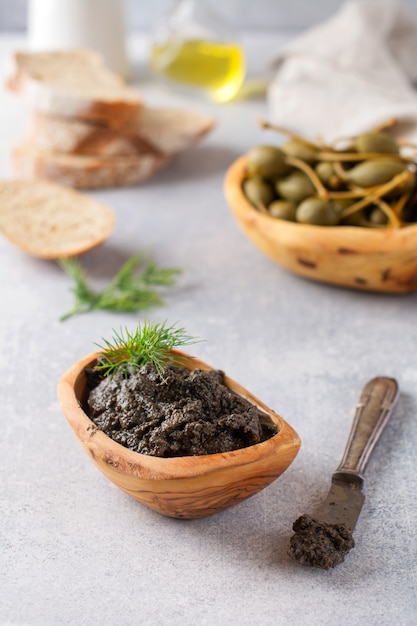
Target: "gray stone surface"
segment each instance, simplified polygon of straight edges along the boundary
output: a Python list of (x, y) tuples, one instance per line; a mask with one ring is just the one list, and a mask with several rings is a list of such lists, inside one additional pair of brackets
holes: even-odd
[[(59, 322), (58, 317), (72, 306), (71, 283), (54, 262), (33, 259), (0, 238), (0, 521), (0, 625), (5, 626), (108, 625), (305, 626), (415, 625), (416, 621), (416, 508), (417, 412), (416, 315), (417, 295), (391, 296), (363, 293), (310, 282), (286, 272), (259, 253), (240, 231), (222, 195), (224, 171), (238, 155), (265, 139), (256, 122), (266, 112), (263, 99), (245, 100), (218, 107), (197, 99), (189, 99), (149, 80), (141, 65), (142, 43), (132, 43), (136, 82), (150, 103), (189, 106), (215, 115), (219, 125), (203, 144), (183, 155), (155, 179), (142, 186), (94, 193), (117, 212), (117, 228), (107, 243), (84, 258), (84, 266), (96, 286), (106, 283), (128, 255), (149, 248), (160, 264), (184, 268), (181, 284), (167, 298), (167, 307), (149, 312), (149, 319), (176, 321), (206, 341), (195, 346), (194, 353), (240, 382), (292, 424), (302, 437), (302, 449), (288, 472), (262, 492), (226, 512), (202, 520), (186, 522), (165, 518), (141, 506), (107, 481), (81, 450), (65, 421), (56, 397), (56, 383), (66, 368), (121, 326), (134, 327), (141, 315), (94, 313)], [(331, 474), (341, 459), (359, 392), (366, 381), (376, 375), (394, 376), (401, 387), (401, 399), (366, 472), (364, 508), (354, 535), (357, 545), (344, 564), (329, 572), (301, 568), (286, 556), (292, 523), (299, 514), (311, 510), (327, 491)], [(29, 110), (5, 90), (0, 91), (1, 112), (0, 174), (9, 175), (8, 156), (11, 145), (22, 137)], [(252, 63), (257, 67), (279, 47), (280, 38), (247, 38)], [(3, 71), (11, 51), (22, 41), (0, 38), (0, 60)]]

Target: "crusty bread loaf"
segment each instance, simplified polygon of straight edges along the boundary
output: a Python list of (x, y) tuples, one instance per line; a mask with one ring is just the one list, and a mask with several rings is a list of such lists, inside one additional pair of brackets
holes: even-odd
[(123, 79), (105, 67), (100, 56), (93, 52), (85, 50), (69, 50), (67, 51), (35, 52), (19, 52), (15, 53), (7, 85), (10, 89), (26, 96), (29, 100), (34, 110), (45, 113), (101, 122), (115, 128), (126, 125), (136, 119), (142, 106), (142, 100), (137, 90), (126, 85)]
[(82, 193), (47, 181), (8, 180), (0, 182), (0, 232), (12, 243), (28, 253), (42, 258), (53, 259), (80, 255), (96, 247), (105, 241), (114, 229), (115, 215), (111, 209), (102, 203)]
[(169, 160), (166, 156), (152, 153), (130, 156), (105, 157), (69, 154), (62, 154), (35, 150), (31, 144), (21, 144), (12, 150), (12, 167), (16, 177), (32, 179), (47, 179), (61, 184), (80, 189), (90, 189), (116, 187), (143, 182), (148, 179), (166, 164)]
[(154, 108), (144, 105), (135, 122), (118, 130), (79, 120), (41, 114), (33, 114), (30, 124), (27, 141), (39, 150), (51, 152), (83, 154), (103, 156), (127, 156), (154, 152), (166, 155), (174, 155), (191, 147), (200, 141), (214, 126), (214, 119), (191, 110), (183, 109)]

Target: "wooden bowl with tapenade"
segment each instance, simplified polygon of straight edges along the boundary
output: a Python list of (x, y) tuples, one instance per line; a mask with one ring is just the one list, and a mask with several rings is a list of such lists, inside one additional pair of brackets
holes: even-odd
[[(349, 138), (349, 145), (343, 149), (315, 144), (291, 133), (289, 140), (280, 146), (270, 145), (257, 146), (235, 161), (227, 171), (224, 183), (225, 197), (242, 230), (263, 253), (291, 272), (313, 280), (361, 290), (390, 293), (406, 293), (417, 291), (417, 204), (416, 157), (410, 153), (415, 147), (400, 144), (381, 129)], [(266, 128), (272, 127), (264, 122)]]
[(104, 475), (125, 492), (146, 506), (166, 516), (187, 519), (201, 518), (224, 510), (255, 494), (278, 478), (292, 463), (300, 447), (300, 438), (287, 422), (232, 379), (198, 359), (177, 349), (169, 349), (171, 361), (160, 373), (151, 362), (141, 366), (133, 376), (118, 374), (104, 379), (96, 370), (102, 354), (97, 351), (80, 359), (62, 376), (58, 384), (58, 396), (64, 414), (74, 434), (90, 458)]

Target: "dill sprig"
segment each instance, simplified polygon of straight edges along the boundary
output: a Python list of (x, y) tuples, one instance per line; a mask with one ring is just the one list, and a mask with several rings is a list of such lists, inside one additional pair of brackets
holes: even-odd
[(74, 258), (61, 259), (59, 263), (61, 268), (73, 279), (74, 284), (71, 290), (75, 297), (75, 304), (69, 312), (60, 317), (61, 322), (71, 316), (96, 310), (105, 310), (123, 312), (134, 312), (147, 309), (153, 306), (161, 306), (164, 302), (157, 289), (162, 287), (174, 285), (177, 276), (182, 272), (177, 268), (159, 268), (152, 259), (145, 260), (143, 255), (139, 253), (129, 258), (124, 264), (109, 285), (102, 292), (95, 291), (89, 286), (86, 274), (79, 260)]
[(182, 360), (181, 355), (174, 355), (169, 352), (173, 348), (199, 342), (197, 338), (187, 335), (184, 328), (177, 328), (174, 324), (168, 327), (166, 322), (160, 323), (154, 323), (144, 320), (143, 325), (139, 324), (134, 332), (130, 332), (126, 327), (118, 332), (113, 329), (114, 336), (111, 341), (103, 339), (104, 345), (96, 344), (101, 350), (97, 364), (94, 368), (106, 376), (112, 376), (117, 372), (127, 377), (139, 369), (148, 362), (152, 362), (160, 375), (163, 371), (164, 367), (169, 364), (180, 365)]

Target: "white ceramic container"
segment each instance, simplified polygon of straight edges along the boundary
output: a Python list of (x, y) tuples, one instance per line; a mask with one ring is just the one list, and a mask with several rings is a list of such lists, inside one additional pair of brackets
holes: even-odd
[(52, 50), (74, 48), (87, 48), (95, 50), (101, 54), (110, 68), (126, 78), (128, 77), (128, 61), (126, 47), (126, 30), (123, 0), (28, 0), (28, 35), (29, 45), (32, 50)]

